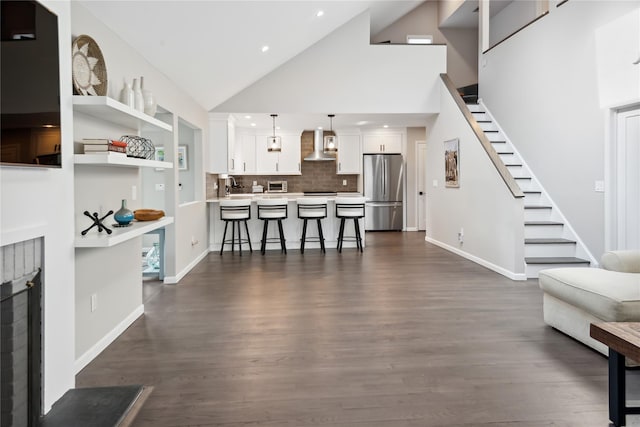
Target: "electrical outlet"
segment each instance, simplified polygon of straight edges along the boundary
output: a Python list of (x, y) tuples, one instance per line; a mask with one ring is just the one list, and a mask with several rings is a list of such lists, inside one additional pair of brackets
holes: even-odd
[(432, 183), (433, 187), (438, 187), (438, 180), (433, 180), (433, 181)]
[(461, 228), (458, 234), (458, 239), (459, 243), (463, 243), (464, 239), (464, 232), (463, 228)]
[(132, 184), (131, 191), (131, 198), (132, 200), (136, 200), (137, 198), (137, 186), (133, 185)]
[(600, 180), (596, 180), (598, 181), (595, 181), (595, 191), (598, 192), (604, 192), (605, 190), (604, 185), (605, 187), (604, 181)]
[(165, 185), (161, 183), (157, 184), (155, 184), (155, 190), (158, 191), (164, 191), (165, 189)]
[(343, 186), (347, 186), (347, 180), (345, 179), (343, 179), (342, 184)]
[(91, 312), (93, 312), (97, 310), (97, 294), (93, 293), (90, 298), (90, 302)]
[(194, 237), (196, 236), (192, 236), (191, 239), (191, 245), (194, 246), (198, 244), (200, 242)]

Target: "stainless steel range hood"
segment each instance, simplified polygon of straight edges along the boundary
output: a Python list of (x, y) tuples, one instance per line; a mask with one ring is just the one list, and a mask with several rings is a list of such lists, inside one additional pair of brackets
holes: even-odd
[(323, 148), (323, 130), (319, 129), (315, 129), (314, 134), (313, 146), (314, 150), (311, 154), (304, 158), (305, 161), (335, 161), (336, 158), (328, 154), (324, 153)]

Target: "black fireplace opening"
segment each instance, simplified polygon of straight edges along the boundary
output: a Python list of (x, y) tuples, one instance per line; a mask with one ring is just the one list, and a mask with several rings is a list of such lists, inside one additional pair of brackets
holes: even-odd
[(37, 427), (42, 414), (42, 297), (41, 272), (39, 268), (35, 274), (0, 284), (0, 426), (23, 427)]

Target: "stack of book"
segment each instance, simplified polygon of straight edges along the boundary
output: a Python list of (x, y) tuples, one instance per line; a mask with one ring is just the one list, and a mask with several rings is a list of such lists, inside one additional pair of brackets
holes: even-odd
[(117, 153), (126, 156), (126, 152), (127, 144), (126, 142), (107, 139), (83, 139), (82, 142), (84, 150), (84, 154), (111, 153)]

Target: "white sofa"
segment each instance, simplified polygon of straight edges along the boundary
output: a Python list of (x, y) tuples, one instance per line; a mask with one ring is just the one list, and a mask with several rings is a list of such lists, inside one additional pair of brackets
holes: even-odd
[(604, 254), (601, 260), (601, 268), (560, 268), (544, 270), (539, 273), (539, 284), (544, 293), (543, 300), (544, 320), (547, 324), (606, 355), (608, 354), (608, 347), (590, 337), (590, 324), (605, 321), (632, 322), (640, 322), (640, 251), (611, 251)]

